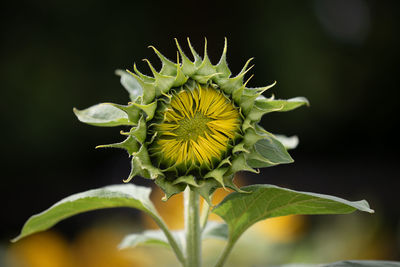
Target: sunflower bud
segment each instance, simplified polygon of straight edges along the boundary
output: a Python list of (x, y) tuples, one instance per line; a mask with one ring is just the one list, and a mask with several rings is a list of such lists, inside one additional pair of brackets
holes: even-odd
[(125, 149), (131, 157), (132, 167), (130, 175), (124, 182), (128, 182), (137, 175), (154, 180), (166, 194), (165, 199), (183, 191), (188, 186), (201, 194), (207, 201), (217, 187), (229, 187), (240, 192), (233, 182), (234, 174), (239, 171), (258, 172), (258, 168), (293, 162), (280, 138), (264, 130), (258, 123), (263, 115), (275, 111), (288, 111), (304, 105), (308, 105), (308, 101), (301, 97), (285, 100), (263, 97), (263, 93), (275, 84), (258, 88), (248, 88), (244, 77), (251, 68), (248, 60), (238, 75), (232, 77), (226, 61), (227, 45), (226, 39), (222, 55), (218, 64), (212, 65), (207, 54), (207, 42), (205, 42), (204, 55), (202, 59), (191, 45), (188, 38), (188, 45), (195, 61), (189, 60), (176, 40), (179, 55), (175, 63), (166, 58), (155, 48), (151, 47), (162, 62), (162, 69), (157, 72), (149, 61), (145, 60), (154, 76), (148, 76), (139, 72), (135, 64), (132, 72), (117, 70), (116, 74), (120, 76), (122, 85), (129, 93), (131, 100), (127, 105), (107, 103), (99, 104), (83, 110), (73, 109), (79, 120), (85, 123), (97, 126), (131, 126), (129, 132), (120, 132), (127, 138), (122, 142), (97, 147), (112, 147)]

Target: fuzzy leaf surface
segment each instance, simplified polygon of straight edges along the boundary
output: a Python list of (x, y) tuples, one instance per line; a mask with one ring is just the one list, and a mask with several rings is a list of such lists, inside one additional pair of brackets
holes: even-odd
[(270, 161), (275, 164), (280, 164), (289, 163), (293, 162), (293, 160), (289, 154), (284, 146), (276, 139), (272, 137), (270, 137), (258, 141), (255, 143), (255, 147), (256, 151), (262, 155), (262, 156)]
[[(143, 245), (157, 245), (162, 246), (167, 248), (171, 248), (170, 244), (164, 234), (161, 230), (146, 230), (145, 232), (139, 233), (130, 234), (124, 237), (118, 247), (121, 249), (132, 248)], [(206, 226), (202, 233), (202, 240), (209, 239), (220, 239), (227, 240), (228, 236), (228, 226), (224, 223), (220, 223), (213, 221), (209, 221)], [(172, 234), (177, 242), (178, 240), (178, 245), (182, 248), (185, 243), (185, 234), (183, 230), (176, 231), (172, 231)]]
[(249, 118), (254, 121), (259, 121), (263, 115), (272, 112), (286, 112), (295, 109), (304, 105), (310, 105), (307, 99), (303, 97), (297, 97), (292, 99), (284, 100), (276, 100), (268, 99), (264, 98), (255, 100), (253, 109), (251, 111), (248, 115)]
[(134, 76), (133, 76), (126, 71), (120, 70), (116, 70), (115, 73), (120, 76), (120, 81), (123, 86), (128, 92), (131, 100), (134, 101), (140, 96), (144, 93), (142, 88)]
[(246, 194), (234, 192), (229, 195), (219, 204), (212, 211), (224, 219), (229, 227), (229, 238), (231, 242), (235, 242), (243, 232), (256, 222), (266, 219), (281, 216), (301, 214), (307, 215), (326, 214), (345, 214), (353, 212), (357, 210), (373, 213), (374, 211), (370, 209), (368, 203), (364, 200), (353, 202), (333, 196), (305, 192), (301, 192), (270, 185), (253, 185), (240, 188), (251, 193)]
[(110, 127), (124, 125), (133, 125), (133, 123), (129, 121), (128, 116), (125, 112), (111, 105), (106, 103), (105, 103), (95, 105), (83, 110), (79, 110), (74, 108), (73, 110), (78, 119), (82, 122), (88, 124), (96, 126), (101, 126)]
[[(160, 245), (167, 248), (171, 248), (171, 247), (164, 233), (160, 230), (148, 230), (141, 233), (136, 233), (125, 236), (121, 242), (118, 247), (121, 249), (132, 248), (143, 245)], [(177, 241), (180, 248), (182, 248), (185, 240), (184, 233), (183, 231), (172, 231), (172, 234)]]
[(296, 135), (288, 137), (289, 136), (274, 134), (275, 138), (279, 140), (278, 141), (288, 150), (290, 149), (294, 149), (298, 146), (299, 142), (299, 138)]
[(158, 216), (157, 212), (149, 198), (151, 190), (150, 188), (140, 186), (136, 186), (132, 184), (126, 184), (122, 185), (113, 185), (97, 189), (95, 189), (75, 194), (63, 199), (41, 213), (34, 215), (27, 220), (19, 236), (14, 239), (13, 242), (17, 241), (22, 238), (35, 233), (46, 230), (62, 220), (81, 213), (94, 210), (117, 207), (126, 207), (135, 208), (145, 212), (154, 217)]
[(294, 162), (292, 158), (288, 152), (287, 149), (280, 141), (277, 137), (265, 131), (257, 134), (250, 135), (251, 132), (244, 137), (248, 137), (250, 143), (255, 141), (254, 146), (251, 150), (252, 153), (246, 155), (248, 165), (254, 168), (262, 168), (274, 166), (280, 164), (286, 164)]

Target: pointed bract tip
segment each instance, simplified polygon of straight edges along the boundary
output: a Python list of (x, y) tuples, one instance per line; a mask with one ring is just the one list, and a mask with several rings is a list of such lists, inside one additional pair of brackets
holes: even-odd
[(199, 56), (197, 52), (192, 45), (188, 37), (187, 39), (188, 45), (190, 49), (193, 56), (195, 62), (201, 61), (201, 57)]
[(158, 73), (152, 65), (150, 61), (149, 60), (145, 58), (146, 59), (141, 59), (145, 62), (146, 62), (153, 74), (153, 75), (157, 75)]
[(178, 42), (177, 38), (174, 38), (177, 48), (182, 58), (186, 56), (185, 55), (183, 51), (180, 46), (179, 42)]
[(180, 49), (180, 45), (177, 38), (174, 38), (175, 43), (178, 49)]
[[(127, 69), (126, 70), (127, 72), (133, 76), (136, 76), (134, 73)], [(135, 62), (134, 64), (134, 68), (136, 68)]]
[(114, 72), (114, 74), (118, 76), (123, 76), (121, 75), (125, 74), (124, 70), (118, 69), (117, 68)]
[(205, 59), (208, 55), (207, 54), (207, 39), (208, 38), (204, 37), (204, 57)]
[(224, 41), (224, 46), (223, 51), (223, 55), (227, 53), (227, 39), (225, 36)]
[(249, 81), (254, 77), (254, 74), (253, 74), (244, 82), (243, 86), (246, 86)]
[(123, 180), (124, 183), (128, 183), (132, 180), (134, 176), (129, 176), (128, 178), (124, 179)]
[(121, 135), (129, 135), (129, 132), (124, 132), (122, 129), (120, 132)]
[(154, 47), (156, 46), (150, 45), (147, 47), (151, 49), (155, 52), (153, 53), (155, 53), (159, 56), (162, 54)]

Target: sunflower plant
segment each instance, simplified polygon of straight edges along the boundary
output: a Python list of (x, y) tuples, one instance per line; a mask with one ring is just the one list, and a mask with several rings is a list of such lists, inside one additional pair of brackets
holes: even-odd
[[(207, 53), (207, 41), (205, 41), (203, 58), (199, 56), (188, 39), (188, 45), (194, 60), (189, 59), (177, 41), (177, 58), (176, 63), (166, 58), (155, 47), (151, 46), (163, 65), (158, 72), (149, 61), (145, 59), (152, 73), (152, 77), (141, 73), (134, 64), (132, 71), (117, 70), (122, 86), (129, 92), (130, 101), (125, 105), (110, 103), (101, 103), (83, 110), (73, 109), (79, 121), (95, 126), (110, 127), (122, 126), (121, 135), (126, 137), (122, 142), (98, 146), (98, 148), (120, 148), (127, 151), (131, 160), (131, 171), (128, 177), (122, 181), (126, 184), (113, 185), (72, 195), (60, 201), (41, 213), (33, 216), (26, 222), (20, 234), (14, 241), (49, 228), (64, 219), (82, 212), (104, 208), (121, 207), (136, 208), (150, 215), (160, 229), (129, 235), (120, 243), (120, 248), (133, 247), (142, 244), (158, 244), (171, 248), (182, 266), (201, 267), (201, 252), (202, 238), (221, 238), (227, 241), (215, 266), (223, 266), (234, 245), (244, 231), (258, 221), (274, 217), (297, 214), (345, 214), (357, 210), (373, 212), (365, 200), (353, 202), (332, 196), (295, 191), (271, 185), (254, 185), (238, 188), (234, 182), (235, 173), (242, 171), (259, 173), (259, 168), (294, 162), (287, 150), (296, 146), (297, 139), (272, 134), (259, 125), (262, 116), (272, 112), (286, 112), (308, 104), (307, 98), (300, 97), (284, 100), (263, 96), (264, 92), (276, 84), (255, 88), (247, 87), (246, 75), (252, 67), (250, 58), (239, 73), (233, 77), (226, 60), (227, 50), (226, 40), (220, 60), (216, 65), (212, 64)], [(163, 190), (165, 202), (176, 194), (184, 193), (185, 229), (178, 231), (170, 231), (149, 198), (151, 189), (129, 183), (137, 175), (151, 180)], [(215, 207), (210, 200), (215, 190), (220, 187), (234, 191)], [(219, 215), (225, 223), (207, 222), (210, 212)], [(200, 197), (206, 201), (200, 213)]]

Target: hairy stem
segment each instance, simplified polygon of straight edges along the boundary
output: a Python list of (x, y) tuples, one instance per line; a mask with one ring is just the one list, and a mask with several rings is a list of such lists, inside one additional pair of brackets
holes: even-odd
[(188, 187), (184, 193), (185, 219), (186, 248), (186, 267), (201, 267), (201, 230), (200, 225), (199, 202), (199, 194)]
[(210, 213), (210, 207), (207, 201), (203, 201), (203, 205), (201, 215), (201, 220), (200, 218), (201, 224), (201, 231), (202, 229), (203, 231), (207, 224), (209, 215)]
[(164, 233), (175, 254), (178, 259), (182, 264), (183, 266), (185, 263), (185, 259), (181, 249), (177, 243), (175, 239), (172, 235), (170, 231), (163, 220), (160, 217), (156, 216), (152, 216), (152, 217), (160, 228)]
[(225, 263), (232, 249), (235, 242), (234, 242), (230, 239), (229, 238), (228, 242), (225, 247), (215, 266), (216, 267), (222, 267)]

